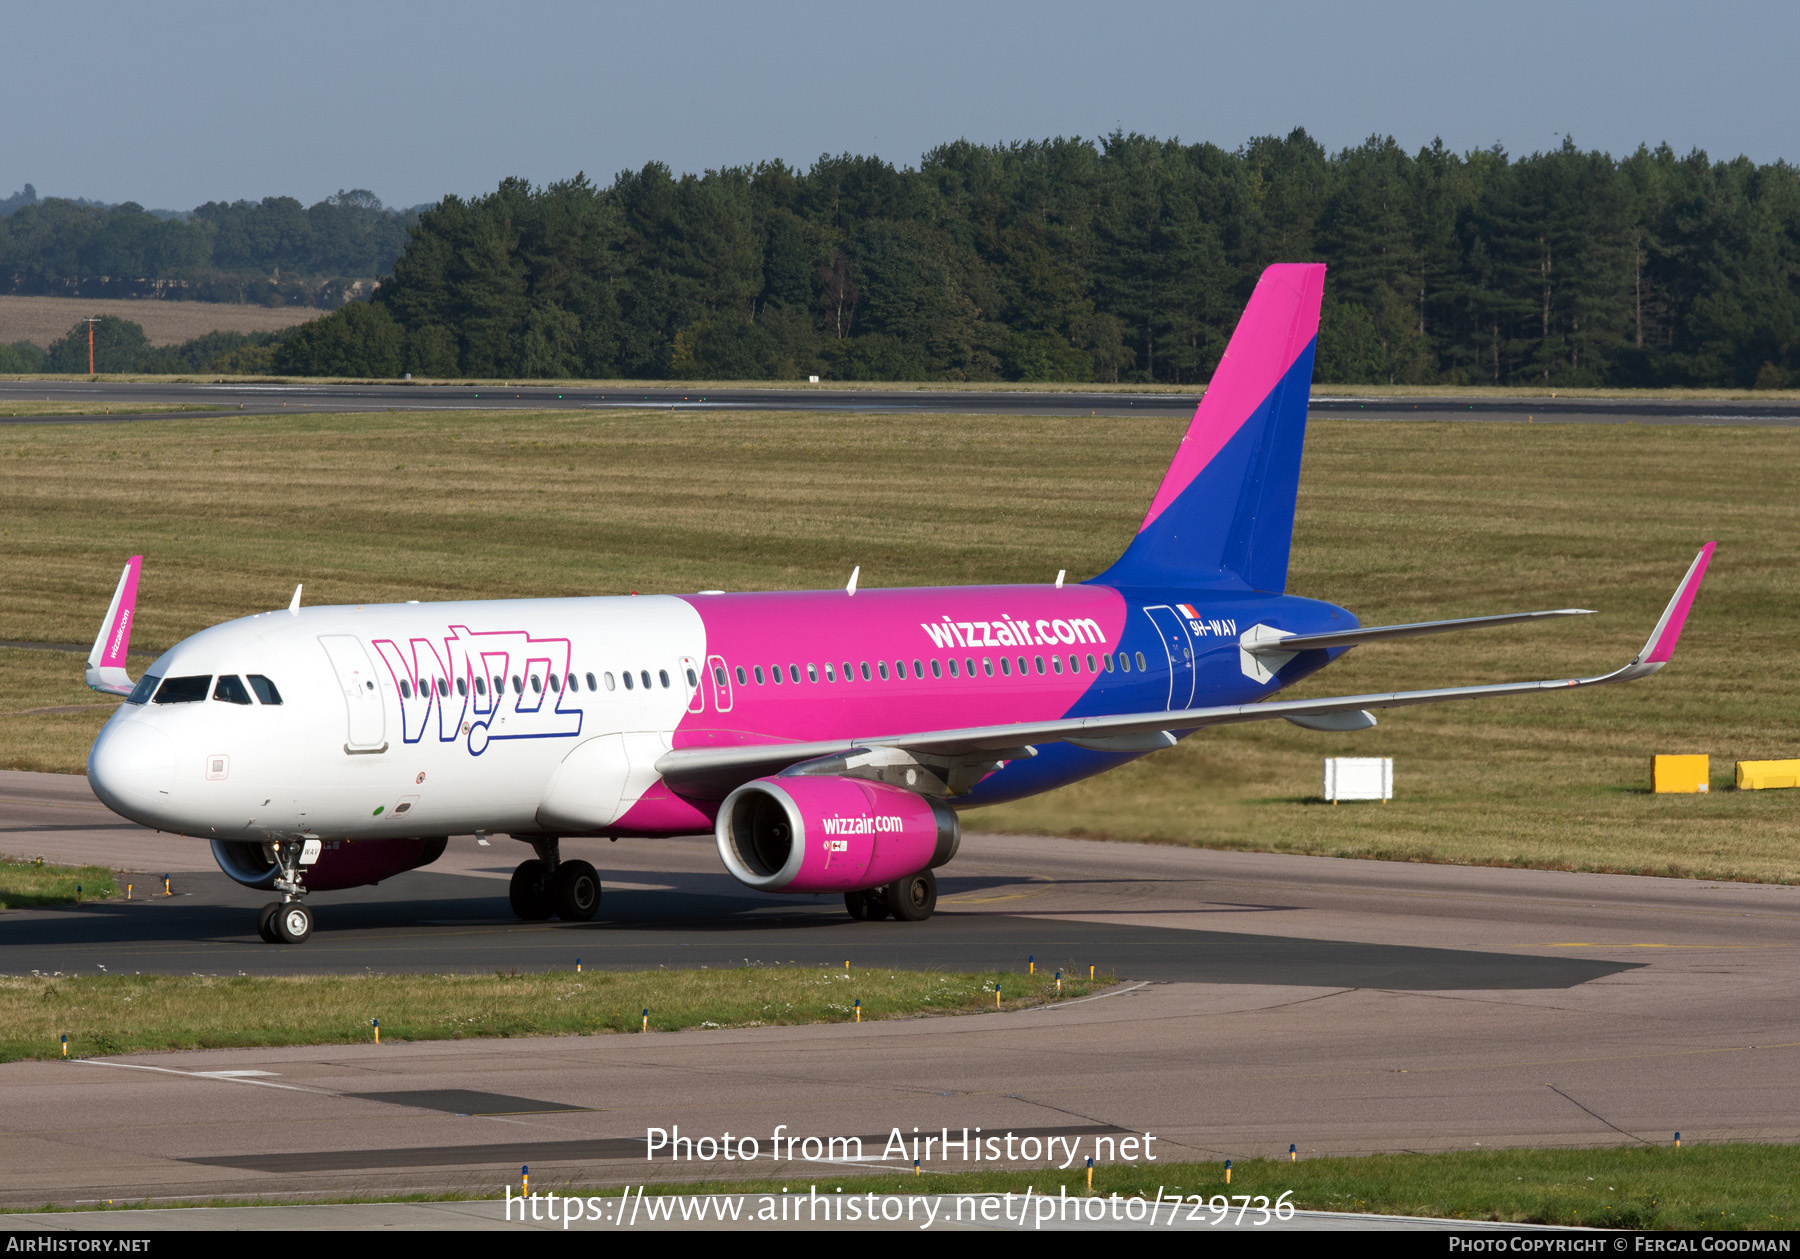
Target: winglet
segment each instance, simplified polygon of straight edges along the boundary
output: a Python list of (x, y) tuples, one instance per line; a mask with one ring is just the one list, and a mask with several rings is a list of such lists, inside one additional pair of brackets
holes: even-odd
[(853, 596), (856, 592), (860, 573), (860, 565), (854, 567), (846, 587), (846, 593)]
[(1669, 661), (1683, 628), (1717, 542), (1707, 542), (1697, 555), (1634, 663), (1661, 665)]
[(125, 669), (128, 656), (132, 625), (134, 620), (137, 585), (143, 557), (134, 555), (124, 568), (106, 617), (87, 659), (86, 680), (91, 689), (107, 694), (128, 695), (134, 687)]
[(297, 584), (296, 588), (287, 610), (292, 615), (297, 616), (300, 606), (303, 584)]

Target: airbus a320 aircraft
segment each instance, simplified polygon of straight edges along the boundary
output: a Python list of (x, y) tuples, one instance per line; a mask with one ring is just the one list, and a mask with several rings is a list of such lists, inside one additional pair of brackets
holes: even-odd
[(366, 885), (436, 860), (451, 834), (508, 834), (535, 850), (511, 877), (510, 904), (521, 919), (592, 920), (603, 890), (591, 864), (559, 857), (563, 836), (667, 836), (712, 830), (725, 868), (747, 887), (771, 893), (841, 893), (853, 918), (922, 921), (935, 910), (936, 870), (957, 854), (961, 810), (1039, 793), (1142, 757), (1206, 726), (1277, 719), (1328, 732), (1373, 727), (1372, 709), (1563, 690), (1645, 677), (1668, 662), (1714, 547), (1702, 548), (1640, 653), (1605, 676), (1289, 701), (1269, 699), (1358, 644), (1580, 614), (1575, 608), (1365, 629), (1348, 610), (1284, 592), (1325, 267), (1294, 264), (1265, 271), (1134, 539), (1109, 570), (1078, 584), (887, 589), (818, 591), (301, 607), (298, 588), (291, 606), (210, 627), (167, 650), (134, 685), (124, 671), (142, 557), (128, 563), (88, 662), (89, 685), (127, 698), (94, 742), (87, 770), (95, 794), (118, 814), (149, 827), (209, 839), (221, 869), (239, 883), (280, 893), (259, 915), (264, 940), (299, 943), (313, 931), (306, 893)]

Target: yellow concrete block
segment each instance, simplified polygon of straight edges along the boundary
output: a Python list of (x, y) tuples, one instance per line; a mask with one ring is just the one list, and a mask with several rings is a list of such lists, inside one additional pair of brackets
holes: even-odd
[(1709, 755), (1656, 755), (1653, 760), (1653, 790), (1657, 793), (1703, 793), (1709, 791)]
[(1800, 785), (1800, 759), (1763, 761), (1739, 761), (1736, 766), (1736, 785), (1739, 790), (1782, 788), (1793, 788)]

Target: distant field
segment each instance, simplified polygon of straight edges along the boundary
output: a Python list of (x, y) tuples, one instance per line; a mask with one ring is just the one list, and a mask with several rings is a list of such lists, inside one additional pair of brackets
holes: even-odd
[(132, 300), (99, 300), (0, 295), (0, 344), (24, 340), (45, 347), (68, 333), (77, 322), (89, 316), (116, 316), (142, 325), (152, 346), (175, 345), (212, 331), (279, 331), (320, 316), (325, 312), (309, 307), (272, 307), (189, 301)]
[[(1347, 855), (1800, 881), (1800, 791), (1731, 792), (1733, 760), (1800, 755), (1800, 672), (1791, 667), (1800, 583), (1800, 431), (1761, 428), (1348, 422), (1315, 422), (1309, 436), (1290, 589), (1348, 605), (1370, 624), (1574, 605), (1601, 609), (1594, 618), (1364, 648), (1298, 690), (1301, 695), (1572, 675), (1614, 668), (1635, 653), (1700, 542), (1717, 537), (1719, 553), (1672, 667), (1646, 682), (1580, 693), (1392, 712), (1375, 731), (1333, 737), (1274, 722), (1205, 733), (1166, 753), (1042, 798), (969, 815), (973, 827)], [(1181, 420), (666, 412), (456, 413), (177, 419), (79, 432), (46, 426), (0, 432), (0, 639), (90, 642), (125, 556), (146, 553), (135, 646), (159, 647), (225, 618), (283, 606), (300, 580), (309, 602), (840, 586), (857, 563), (865, 585), (1034, 581), (1100, 570), (1130, 536), (1183, 428)], [(0, 649), (0, 765), (76, 772), (107, 709), (31, 712), (99, 701), (80, 688), (80, 655)], [(1321, 756), (1393, 755), (1399, 798), (1387, 806), (1318, 804)], [(1714, 790), (1703, 797), (1648, 794), (1649, 757), (1656, 752), (1711, 752)]]

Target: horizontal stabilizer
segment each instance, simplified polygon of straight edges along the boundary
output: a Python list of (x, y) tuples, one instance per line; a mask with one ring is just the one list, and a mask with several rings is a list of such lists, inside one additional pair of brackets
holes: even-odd
[(1259, 626), (1245, 633), (1239, 641), (1243, 649), (1254, 655), (1291, 655), (1300, 651), (1353, 646), (1370, 642), (1405, 638), (1470, 629), (1488, 628), (1554, 618), (1593, 614), (1589, 609), (1558, 609), (1542, 611), (1364, 628), (1308, 635), (1295, 635)]

